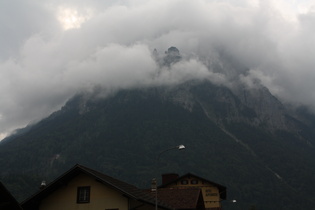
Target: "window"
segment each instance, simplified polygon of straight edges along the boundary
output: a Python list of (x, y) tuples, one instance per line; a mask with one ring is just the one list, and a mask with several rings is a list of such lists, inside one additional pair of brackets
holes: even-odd
[(89, 203), (90, 201), (90, 186), (85, 186), (83, 187), (78, 187), (77, 190), (77, 203)]
[(191, 179), (191, 184), (196, 185), (198, 184), (198, 180), (194, 179), (192, 181)]
[(181, 184), (183, 185), (187, 185), (188, 184), (188, 180), (181, 180)]

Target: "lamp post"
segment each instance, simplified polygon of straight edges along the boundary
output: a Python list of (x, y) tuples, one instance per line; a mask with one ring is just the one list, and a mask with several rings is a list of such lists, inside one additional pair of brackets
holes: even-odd
[(157, 206), (158, 200), (158, 189), (157, 185), (158, 187), (157, 180), (158, 174), (159, 162), (160, 156), (164, 153), (168, 151), (176, 149), (181, 150), (185, 149), (185, 146), (183, 145), (177, 145), (179, 146), (172, 147), (164, 150), (158, 153), (156, 160), (156, 165), (157, 175), (155, 179), (155, 210), (158, 210), (158, 204)]

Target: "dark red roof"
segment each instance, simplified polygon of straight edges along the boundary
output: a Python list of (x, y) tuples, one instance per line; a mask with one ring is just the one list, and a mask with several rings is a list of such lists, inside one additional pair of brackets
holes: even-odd
[(172, 207), (172, 208), (177, 210), (200, 209), (204, 208), (204, 203), (201, 194), (201, 189), (193, 188), (180, 189), (170, 188), (162, 188), (158, 189), (158, 200)]

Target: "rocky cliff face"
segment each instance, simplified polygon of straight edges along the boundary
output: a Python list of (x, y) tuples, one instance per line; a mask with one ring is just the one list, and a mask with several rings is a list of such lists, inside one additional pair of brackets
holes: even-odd
[[(202, 107), (209, 118), (218, 123), (222, 124), (223, 121), (230, 122), (241, 122), (258, 127), (263, 127), (271, 131), (282, 130), (293, 132), (298, 132), (298, 128), (297, 121), (302, 122), (302, 118), (290, 110), (284, 105), (277, 98), (271, 94), (269, 90), (257, 81), (249, 87), (241, 82), (233, 82), (233, 87), (227, 87), (223, 85), (219, 86), (214, 85), (207, 81), (190, 81), (180, 85), (164, 88), (164, 95), (165, 99), (171, 100), (176, 103), (191, 111), (194, 106), (198, 105)], [(245, 74), (248, 70), (238, 64), (232, 63), (223, 56), (224, 63), (222, 60), (213, 63), (211, 68), (215, 71), (220, 72), (233, 81), (237, 81), (239, 73)], [(180, 52), (176, 47), (170, 47), (162, 56), (154, 49), (153, 56), (160, 65), (169, 67), (182, 59)], [(201, 89), (206, 88), (207, 92)], [(202, 83), (202, 88), (199, 87)]]
[(286, 115), (289, 115), (288, 111), (285, 107), (277, 98), (272, 95), (266, 87), (260, 85), (256, 88), (247, 89), (249, 88), (243, 88), (239, 90), (237, 95), (240, 100), (243, 104), (251, 109), (255, 112), (257, 117), (256, 121), (258, 127), (263, 125), (272, 130), (282, 129), (287, 131), (292, 128), (289, 121), (287, 120)]
[(157, 89), (161, 97), (165, 100), (170, 100), (188, 110), (191, 112), (196, 105), (202, 107), (205, 113), (213, 122), (218, 123), (224, 122), (229, 123), (244, 123), (258, 127), (263, 127), (271, 132), (277, 130), (283, 130), (293, 132), (298, 132), (299, 128), (299, 123), (306, 123), (283, 104), (275, 97), (271, 94), (267, 88), (260, 85), (256, 88), (251, 89), (243, 87), (239, 87), (233, 91), (226, 87), (213, 85), (208, 81), (191, 81), (180, 85), (161, 88)]

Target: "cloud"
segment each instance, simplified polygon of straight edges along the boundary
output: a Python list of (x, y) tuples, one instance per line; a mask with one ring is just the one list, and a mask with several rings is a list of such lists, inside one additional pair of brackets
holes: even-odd
[[(140, 85), (146, 86), (151, 85), (178, 83), (192, 78), (206, 78), (216, 83), (228, 85), (235, 80), (249, 84), (258, 79), (276, 95), (287, 102), (307, 105), (315, 109), (314, 78), (315, 33), (315, 8), (311, 1), (252, 1), (246, 0), (230, 1), (198, 0), (194, 1), (186, 0), (156, 0), (84, 1), (80, 0), (56, 1), (20, 1), (0, 2), (1, 47), (0, 54), (0, 136), (32, 121), (40, 119), (61, 106), (66, 100), (77, 92), (92, 90), (96, 86), (107, 88), (128, 88)], [(171, 46), (176, 46), (184, 58), (169, 69), (161, 69), (152, 56), (152, 51), (156, 48), (161, 55)]]

